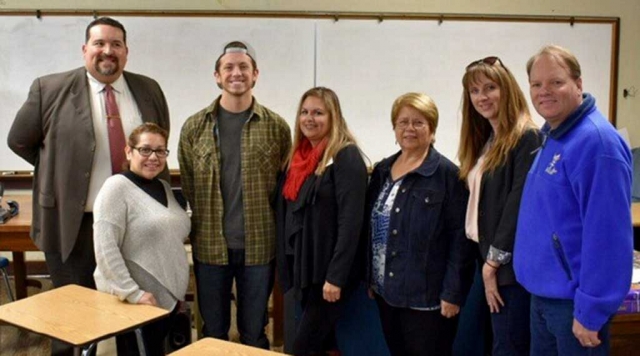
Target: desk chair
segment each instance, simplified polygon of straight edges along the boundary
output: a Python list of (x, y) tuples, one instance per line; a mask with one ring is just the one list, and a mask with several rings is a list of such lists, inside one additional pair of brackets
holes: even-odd
[(9, 301), (14, 301), (14, 299), (11, 287), (9, 280), (7, 269), (9, 265), (9, 261), (8, 259), (4, 257), (0, 257), (0, 272), (3, 275), (7, 290), (8, 298), (9, 296)]

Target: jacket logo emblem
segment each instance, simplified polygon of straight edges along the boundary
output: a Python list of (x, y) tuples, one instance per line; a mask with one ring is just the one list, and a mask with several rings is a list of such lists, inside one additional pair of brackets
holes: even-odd
[(554, 155), (552, 160), (549, 164), (545, 170), (546, 173), (550, 175), (553, 175), (557, 173), (556, 164), (559, 160), (560, 160), (561, 156), (559, 153)]

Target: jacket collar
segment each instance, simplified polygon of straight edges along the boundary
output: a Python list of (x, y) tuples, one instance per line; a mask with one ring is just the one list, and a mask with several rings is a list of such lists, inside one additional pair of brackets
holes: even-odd
[[(441, 158), (440, 154), (433, 145), (431, 145), (427, 156), (419, 167), (407, 174), (416, 174), (428, 177), (434, 174), (440, 164)], [(398, 151), (397, 153), (390, 157), (384, 160), (379, 163), (381, 171), (384, 175), (388, 175), (394, 162), (395, 162), (402, 152), (403, 151)]]
[(154, 105), (153, 93), (148, 84), (140, 79), (140, 76), (124, 71), (121, 78), (123, 77), (134, 99), (141, 114), (143, 122), (158, 122), (159, 118), (157, 117), (159, 113), (157, 109), (158, 105)]
[[(157, 114), (154, 108), (152, 96), (145, 83), (140, 81), (138, 77), (126, 71), (124, 71), (121, 77), (117, 80), (118, 84), (113, 87), (117, 90), (123, 90), (125, 85), (127, 85), (134, 99), (141, 114), (143, 122), (157, 119)], [(85, 115), (91, 115), (91, 107), (86, 104), (90, 102), (89, 96), (89, 86), (87, 72), (85, 67), (81, 67), (75, 70), (73, 81), (70, 90), (73, 96), (71, 100), (80, 111), (79, 116)]]
[(579, 107), (574, 111), (556, 128), (552, 130), (551, 129), (548, 123), (544, 124), (541, 130), (544, 134), (549, 136), (554, 139), (559, 139), (566, 134), (579, 122), (590, 112), (594, 109), (595, 105), (595, 98), (591, 95), (587, 93), (583, 93), (583, 100)]
[(86, 89), (88, 85), (88, 80), (86, 74), (86, 70), (83, 66), (75, 70), (73, 74), (70, 88), (70, 92), (75, 96), (79, 95), (84, 94)]
[(86, 69), (83, 67), (79, 67), (73, 74), (72, 81), (70, 87), (70, 100), (74, 106), (79, 117), (87, 118), (90, 125), (92, 131), (93, 129), (93, 125), (91, 121), (91, 116), (90, 97), (88, 79), (86, 73)]

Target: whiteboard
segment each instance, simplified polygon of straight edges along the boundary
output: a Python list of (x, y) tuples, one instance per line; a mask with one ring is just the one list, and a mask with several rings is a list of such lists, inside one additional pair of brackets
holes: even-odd
[(434, 100), (439, 111), (435, 148), (456, 163), (461, 123), (462, 81), (466, 66), (473, 61), (489, 56), (498, 56), (514, 75), (524, 93), (535, 121), (540, 125), (545, 122), (535, 111), (529, 98), (526, 61), (544, 45), (554, 43), (568, 48), (578, 57), (582, 67), (584, 90), (594, 95), (599, 108), (606, 116), (609, 112), (609, 89), (611, 57), (611, 24), (576, 24), (572, 27), (567, 23), (532, 23), (469, 21), (445, 21), (440, 24), (436, 21), (387, 20), (380, 23), (376, 21), (341, 20), (337, 22), (327, 21), (318, 24), (317, 57), (317, 83), (334, 89), (340, 98), (344, 116), (373, 163), (398, 150), (392, 130), (390, 114), (393, 102), (398, 96), (411, 91), (423, 92)]
[[(126, 70), (152, 77), (159, 82), (167, 98), (171, 117), (170, 155), (169, 168), (178, 168), (177, 149), (180, 128), (187, 117), (207, 106), (220, 94), (213, 76), (214, 64), (224, 43), (238, 39), (247, 41), (256, 49), (260, 74), (254, 93), (259, 102), (283, 116), (293, 128), (298, 101), (303, 92), (316, 85), (328, 86), (337, 92), (348, 124), (373, 164), (398, 150), (390, 124), (391, 105), (398, 96), (410, 91), (424, 92), (435, 100), (440, 114), (435, 147), (455, 162), (459, 138), (462, 87), (461, 81), (466, 65), (475, 60), (496, 54), (512, 72), (529, 100), (525, 62), (543, 45), (552, 43), (567, 47), (575, 53), (582, 65), (584, 89), (596, 97), (598, 107), (606, 115), (610, 112), (611, 70), (615, 50), (612, 42), (614, 25), (606, 22), (584, 23), (493, 21), (482, 19), (469, 21), (395, 20), (342, 19), (338, 21), (316, 18), (181, 17), (177, 15), (166, 17), (116, 16), (126, 28), (129, 53)], [(72, 69), (83, 65), (81, 48), (86, 25), (93, 19), (89, 16), (46, 16), (39, 20), (32, 16), (0, 16), (0, 170), (32, 170), (31, 166), (10, 151), (6, 144), (8, 131), (17, 111), (26, 99), (30, 84), (38, 76)], [(528, 102), (538, 125), (543, 122)]]
[[(177, 151), (180, 129), (187, 118), (211, 104), (220, 93), (214, 77), (215, 62), (227, 42), (234, 40), (246, 40), (254, 47), (260, 74), (253, 93), (257, 101), (279, 114), (292, 124), (297, 108), (299, 96), (314, 84), (314, 22), (295, 19), (253, 19), (246, 21), (230, 18), (192, 17), (126, 17), (117, 19), (126, 27), (129, 53), (125, 70), (146, 75), (157, 80), (164, 92), (169, 106), (171, 122), (169, 168), (178, 168)], [(69, 70), (84, 65), (81, 48), (84, 41), (85, 29), (92, 17), (43, 17), (41, 21), (33, 17), (0, 17), (0, 89), (0, 170), (33, 170), (30, 165), (12, 152), (6, 144), (8, 132), (17, 112), (26, 99), (30, 85), (35, 78), (47, 74)]]

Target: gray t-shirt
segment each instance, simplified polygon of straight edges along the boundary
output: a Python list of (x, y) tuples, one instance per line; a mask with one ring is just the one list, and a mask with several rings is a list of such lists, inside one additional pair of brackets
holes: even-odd
[(220, 149), (221, 167), (220, 185), (223, 201), (224, 212), (223, 223), (223, 231), (228, 247), (232, 249), (245, 249), (245, 236), (242, 191), (241, 158), (241, 144), (242, 130), (251, 113), (251, 109), (238, 113), (232, 113), (219, 106), (218, 111), (218, 129)]

